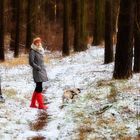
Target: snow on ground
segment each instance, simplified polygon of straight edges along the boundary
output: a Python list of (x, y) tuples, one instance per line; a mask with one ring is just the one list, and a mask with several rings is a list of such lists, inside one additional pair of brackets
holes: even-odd
[[(49, 108), (47, 111), (48, 119), (46, 124), (39, 130), (31, 128), (33, 124), (35, 124), (40, 114), (46, 113), (42, 110), (32, 109), (29, 107), (31, 96), (34, 89), (35, 85), (32, 79), (32, 72), (29, 65), (25, 65), (14, 67), (10, 69), (2, 66), (0, 66), (2, 78), (2, 90), (6, 100), (5, 104), (0, 104), (0, 140), (23, 140), (27, 139), (29, 140), (38, 137), (48, 140), (83, 140), (106, 139), (108, 140), (126, 138), (133, 138), (137, 136), (138, 132), (137, 128), (139, 128), (140, 122), (136, 121), (140, 118), (138, 109), (140, 98), (139, 93), (140, 85), (139, 74), (135, 74), (131, 80), (112, 80), (113, 63), (106, 65), (103, 64), (104, 52), (104, 48), (92, 47), (85, 52), (76, 53), (68, 57), (62, 58), (52, 59), (49, 64), (46, 64), (46, 68), (48, 75), (49, 81), (43, 84), (44, 87), (49, 86), (45, 94), (44, 94), (48, 101)], [(73, 88), (75, 87), (81, 89), (81, 93), (72, 101), (63, 104), (62, 99), (63, 91), (66, 89)], [(61, 108), (62, 104), (65, 107)]]

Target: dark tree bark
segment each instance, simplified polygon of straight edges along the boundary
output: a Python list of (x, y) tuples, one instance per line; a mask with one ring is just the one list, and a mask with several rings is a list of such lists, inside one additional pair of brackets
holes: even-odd
[(27, 14), (26, 27), (26, 52), (28, 52), (29, 51), (32, 40), (32, 29), (31, 31), (32, 22), (31, 15), (32, 9), (31, 5), (32, 7), (32, 0), (28, 0), (27, 3)]
[(62, 52), (63, 56), (68, 56), (69, 54), (69, 11), (70, 13), (69, 9), (70, 11), (69, 4), (69, 0), (63, 0), (64, 8), (63, 24), (63, 45)]
[(87, 49), (87, 47), (85, 43), (86, 31), (86, 13), (85, 15), (86, 11), (85, 12), (86, 8), (85, 5), (86, 1), (84, 0), (77, 0), (75, 3), (75, 8), (76, 6), (75, 13), (75, 19), (74, 24), (75, 28), (74, 39), (74, 51), (78, 52), (83, 51)]
[(71, 21), (74, 26), (75, 24), (75, 19), (76, 21), (75, 12), (77, 6), (76, 5), (76, 0), (71, 0)]
[(134, 29), (134, 65), (133, 69), (134, 73), (139, 73), (140, 71), (140, 1), (138, 0), (136, 0), (136, 4), (135, 8), (136, 6), (135, 11), (135, 22), (134, 26), (135, 24)]
[(111, 1), (112, 3), (112, 22), (113, 28), (112, 26), (113, 30), (112, 28), (113, 31), (113, 34), (116, 34), (117, 31), (118, 21), (119, 10), (120, 4), (120, 0), (115, 0)]
[(14, 55), (14, 57), (18, 57), (19, 55), (19, 43), (20, 29), (20, 2), (22, 1), (18, 0), (16, 2), (16, 29), (15, 42)]
[(0, 19), (1, 17), (0, 24), (0, 61), (4, 61), (5, 60), (4, 51), (4, 0), (0, 0)]
[(104, 0), (94, 0), (95, 5), (94, 9), (95, 9), (94, 17), (95, 16), (94, 20), (95, 20), (94, 24), (93, 39), (94, 39), (93, 41), (93, 45), (100, 45), (103, 40), (104, 36), (103, 38), (104, 30)]
[(80, 0), (76, 0), (75, 5), (76, 9), (75, 10), (75, 19), (74, 24), (75, 28), (74, 39), (74, 51), (78, 52), (79, 51), (81, 50), (80, 41), (80, 34), (81, 36), (80, 27), (81, 16), (80, 13), (81, 15), (80, 6)]
[(127, 79), (131, 77), (132, 77), (132, 66), (133, 48), (133, 41), (134, 23), (134, 6), (135, 4), (133, 0), (121, 0), (120, 3), (120, 9), (118, 25), (117, 43), (116, 48), (115, 60), (115, 64), (113, 76), (116, 79)]
[(105, 56), (104, 63), (107, 64), (113, 62), (113, 39), (112, 24), (112, 1), (110, 0), (105, 0)]
[(87, 7), (86, 2), (88, 1), (84, 0), (81, 0), (81, 50), (84, 51), (87, 49), (86, 39), (87, 33), (87, 18), (86, 20), (87, 14)]
[(11, 10), (12, 13), (11, 20), (13, 26), (12, 26), (11, 30), (11, 34), (10, 47), (11, 50), (14, 50), (15, 43), (15, 39), (16, 25), (16, 0), (12, 0), (11, 3), (12, 12)]
[(50, 18), (49, 14), (50, 8), (51, 6), (49, 1), (47, 0), (45, 0), (45, 16), (47, 20), (50, 20), (49, 16)]
[[(63, 9), (63, 3), (62, 2), (64, 1), (56, 1), (56, 22), (58, 23), (62, 23), (63, 15), (63, 11), (62, 13)], [(71, 2), (70, 0), (69, 3), (69, 7), (71, 3)]]
[[(41, 1), (39, 0), (34, 1), (32, 2), (35, 3), (35, 6), (36, 5), (38, 5), (34, 7), (34, 9), (33, 13), (36, 13), (31, 17), (33, 18), (34, 16), (33, 24), (35, 25), (34, 29), (35, 33), (34, 31), (35, 36), (40, 36), (41, 34), (41, 24), (42, 16), (41, 9), (42, 11), (41, 7), (42, 9), (41, 5)], [(32, 8), (34, 6), (34, 4), (33, 3)]]
[(55, 6), (56, 0), (53, 0), (49, 1), (51, 0), (46, 0), (45, 4), (46, 8), (45, 12), (46, 14), (47, 19), (50, 21), (54, 22), (55, 20), (55, 9), (56, 7)]

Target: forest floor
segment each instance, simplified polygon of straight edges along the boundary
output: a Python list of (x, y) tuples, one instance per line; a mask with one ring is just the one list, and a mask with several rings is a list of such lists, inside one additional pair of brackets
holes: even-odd
[[(48, 110), (46, 111), (29, 108), (31, 98), (35, 85), (32, 79), (32, 72), (31, 67), (27, 64), (9, 67), (5, 65), (0, 65), (0, 72), (2, 80), (2, 91), (6, 101), (0, 104), (0, 140), (45, 140), (105, 140), (125, 140), (140, 139), (137, 134), (140, 134), (140, 74), (134, 74), (132, 79), (126, 80), (116, 80), (112, 79), (114, 63), (108, 64), (107, 65), (103, 64), (104, 58), (104, 48), (94, 46), (88, 49), (87, 51), (74, 54), (68, 57), (62, 58), (63, 57), (53, 58), (51, 55), (51, 58), (46, 65), (49, 81), (43, 84), (43, 88), (48, 87), (44, 95), (48, 102)], [(65, 89), (70, 89), (73, 88), (81, 88), (81, 93), (72, 100), (62, 103), (62, 97)]]

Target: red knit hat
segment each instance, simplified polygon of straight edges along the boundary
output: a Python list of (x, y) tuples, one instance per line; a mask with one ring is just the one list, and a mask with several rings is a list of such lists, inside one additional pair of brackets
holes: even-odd
[(35, 38), (33, 40), (33, 44), (38, 43), (36, 42), (41, 42), (42, 41), (40, 37)]

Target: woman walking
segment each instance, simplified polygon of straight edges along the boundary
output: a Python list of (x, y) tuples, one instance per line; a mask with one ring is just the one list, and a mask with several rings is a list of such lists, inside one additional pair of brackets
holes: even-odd
[[(31, 103), (30, 107), (42, 109), (46, 109), (49, 107), (44, 105), (44, 104), (42, 92), (42, 82), (46, 82), (48, 80), (47, 75), (45, 68), (43, 57), (44, 53), (44, 48), (42, 47), (41, 38), (38, 37), (34, 39), (32, 45), (31, 44), (31, 49), (29, 55), (29, 64), (31, 65), (33, 72), (33, 77), (35, 84), (36, 82), (36, 87), (34, 92), (32, 96)], [(36, 102), (37, 100), (38, 105), (37, 107)]]

